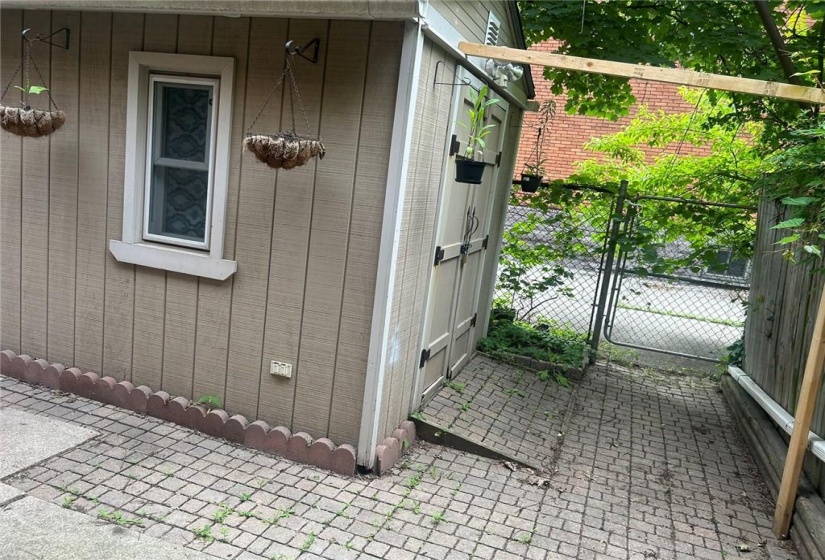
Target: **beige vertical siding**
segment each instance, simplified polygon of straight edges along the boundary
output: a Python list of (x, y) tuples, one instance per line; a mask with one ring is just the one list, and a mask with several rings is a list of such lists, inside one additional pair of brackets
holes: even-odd
[[(796, 407), (819, 299), (825, 280), (822, 273), (817, 273), (808, 266), (790, 263), (776, 248), (776, 242), (785, 235), (782, 230), (771, 230), (771, 226), (787, 218), (782, 215), (774, 202), (763, 201), (759, 210), (759, 220), (745, 333), (745, 359), (743, 368), (771, 397), (792, 414)], [(825, 467), (810, 456), (805, 468), (820, 492), (825, 498)], [(825, 436), (825, 385), (820, 392), (811, 430), (821, 436)]]
[(451, 124), (450, 120), (453, 86), (435, 84), (436, 66), (440, 62), (439, 81), (449, 81), (456, 68), (455, 61), (442, 49), (427, 39), (424, 45), (411, 153), (411, 163), (404, 206), (395, 282), (395, 289), (389, 334), (390, 338), (379, 430), (382, 437), (389, 435), (409, 414), (411, 392), (418, 367), (418, 356), (420, 349), (421, 312), (426, 308), (428, 279), (432, 268), (432, 250), (442, 169), (446, 154), (445, 145)]
[[(48, 360), (62, 363), (73, 363), (74, 359), (76, 264), (77, 250), (78, 150), (77, 137), (79, 129), (77, 119), (67, 121), (61, 131), (61, 137), (51, 142), (49, 155), (50, 185), (48, 224), (48, 264), (51, 270), (61, 273), (48, 275), (47, 338)], [(77, 114), (79, 102), (79, 86), (78, 81), (79, 59), (68, 51), (57, 47), (51, 47), (51, 89), (60, 93), (57, 99), (60, 108), (69, 114)], [(55, 12), (52, 17), (52, 28), (57, 29), (64, 27), (78, 29), (80, 24), (80, 14)]]
[[(22, 241), (22, 139), (12, 135), (0, 133), (0, 152), (2, 156), (0, 167), (0, 265), (0, 336), (3, 342), (3, 347), (19, 352), (21, 347), (21, 263)], [(23, 15), (20, 11), (2, 13), (0, 20), (0, 47), (2, 54), (0, 58), (0, 83), (4, 86), (19, 69), (21, 54), (20, 30), (23, 29)], [(13, 103), (15, 98), (13, 93), (8, 93), (3, 102)]]
[[(112, 42), (109, 119), (109, 152), (106, 227), (107, 239), (119, 239), (122, 229), (123, 181), (125, 161), (125, 130), (122, 125), (126, 118), (126, 102), (128, 90), (127, 75), (128, 51), (142, 50), (144, 39), (144, 16), (140, 14), (125, 14), (117, 13), (112, 16), (112, 35), (119, 39)], [(117, 379), (131, 379), (134, 331), (135, 283), (135, 267), (116, 261), (107, 251), (105, 269), (103, 354), (103, 370)]]
[[(35, 150), (24, 149), (22, 153), (22, 240), (21, 263), (21, 312), (24, 319), (21, 323), (21, 345), (32, 349), (40, 355), (46, 355), (47, 340), (45, 336), (48, 317), (48, 306), (44, 305), (48, 297), (48, 235), (43, 235), (45, 218), (49, 215), (49, 166), (43, 164), (49, 160), (49, 142), (39, 142)], [(31, 52), (44, 77), (49, 75), (51, 58), (49, 45), (38, 43), (31, 46)], [(51, 25), (51, 14), (47, 12), (35, 13), (24, 13), (23, 24), (25, 28), (48, 29)], [(32, 69), (32, 80), (38, 80), (36, 72)], [(45, 99), (38, 99), (45, 105)], [(19, 32), (15, 33), (19, 41)]]
[[(0, 280), (1, 286), (0, 347), (84, 368), (194, 399), (207, 393), (221, 397), (227, 410), (347, 443), (356, 443), (359, 427), (402, 34), (401, 23), (131, 14), (2, 11), (2, 82), (9, 81), (20, 60), (19, 30), (26, 26), (40, 33), (66, 26), (71, 29), (72, 45), (68, 52), (36, 44), (38, 63), (69, 118), (65, 128), (47, 139), (23, 141), (6, 133), (0, 134), (3, 162), (0, 189)], [(107, 251), (108, 240), (121, 237), (128, 54), (130, 50), (231, 56), (236, 60), (231, 158), (224, 256), (239, 261), (236, 276), (221, 282), (118, 263)], [(276, 173), (241, 151), (242, 138), (280, 73), (286, 39), (302, 43), (316, 36), (321, 38), (321, 57), (315, 66), (296, 58), (295, 69), (311, 128), (324, 139), (329, 153), (321, 164)], [(290, 126), (278, 91), (254, 131), (273, 132)], [(269, 360), (294, 363), (293, 379), (271, 378)]]
[(430, 0), (430, 9), (435, 9), (465, 37), (469, 40), (484, 43), (485, 39), (488, 15), (491, 10), (501, 23), (501, 28), (499, 38), (499, 45), (517, 46), (515, 42), (515, 31), (509, 8), (506, 1), (487, 0), (478, 2), (449, 0)]

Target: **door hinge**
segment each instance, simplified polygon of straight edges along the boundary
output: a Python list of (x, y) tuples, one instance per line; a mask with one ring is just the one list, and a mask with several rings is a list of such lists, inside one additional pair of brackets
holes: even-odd
[(489, 237), (489, 233), (488, 236), (487, 234), (482, 242), (482, 249), (485, 249), (485, 251), (488, 247)]
[(423, 367), (429, 359), (431, 354), (430, 349), (425, 349), (421, 351), (421, 353), (419, 365), (419, 369)]
[(502, 156), (502, 152), (500, 152), (496, 155), (495, 164), (497, 166), (499, 166), (501, 162)]
[(445, 254), (445, 250), (440, 247), (442, 246), (437, 246), (435, 250), (434, 262), (434, 266), (438, 266), (440, 262), (444, 259)]
[(458, 153), (460, 149), (460, 143), (457, 138), (457, 135), (452, 135), (450, 146), (449, 155), (452, 156)]
[(477, 314), (476, 312), (470, 322), (470, 326), (473, 327), (477, 326), (476, 325), (477, 319)]

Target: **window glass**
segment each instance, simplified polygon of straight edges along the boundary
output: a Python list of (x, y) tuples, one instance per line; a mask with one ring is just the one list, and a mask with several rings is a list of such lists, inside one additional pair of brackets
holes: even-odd
[(207, 248), (207, 243), (212, 125), (212, 100), (214, 86), (153, 80), (153, 102), (151, 124), (151, 135), (152, 143), (147, 203), (147, 237), (155, 240), (159, 237), (188, 242), (183, 244)]

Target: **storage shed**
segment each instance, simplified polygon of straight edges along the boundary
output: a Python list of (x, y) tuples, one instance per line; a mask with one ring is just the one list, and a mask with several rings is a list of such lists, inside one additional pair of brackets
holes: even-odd
[[(21, 82), (18, 70), (27, 48), (66, 123), (44, 138), (24, 138), (0, 131), (2, 166), (0, 197), (0, 348), (189, 399), (218, 396), (227, 412), (354, 447), (360, 467), (374, 469), (379, 448), (442, 379), (466, 364), (485, 326), (523, 112), (533, 91), (528, 72), (519, 78), (483, 60), (466, 58), (455, 48), (460, 40), (524, 47), (516, 3), (494, 0), (460, 2), (403, 0), (295, 1), (5, 0), (2, 11), (2, 85)], [(294, 169), (271, 169), (242, 148), (247, 132), (268, 134), (289, 129), (294, 106), (298, 131), (305, 127), (325, 144), (326, 156)], [(486, 83), (500, 102), (490, 107), (483, 183), (471, 185), (454, 181), (456, 155), (466, 143), (465, 119), (471, 91)], [(275, 87), (288, 57), (300, 95), (300, 104), (289, 96), (289, 77)], [(19, 93), (12, 89), (1, 103), (14, 107)], [(28, 97), (47, 110), (47, 95)]]

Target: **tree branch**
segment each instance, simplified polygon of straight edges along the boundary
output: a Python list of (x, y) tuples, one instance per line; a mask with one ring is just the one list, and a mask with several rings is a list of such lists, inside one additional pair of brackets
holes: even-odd
[(799, 85), (802, 83), (796, 75), (796, 71), (794, 63), (790, 56), (782, 36), (771, 13), (767, 0), (753, 0), (754, 4), (762, 22), (764, 28), (774, 48), (780, 65), (789, 83)]

